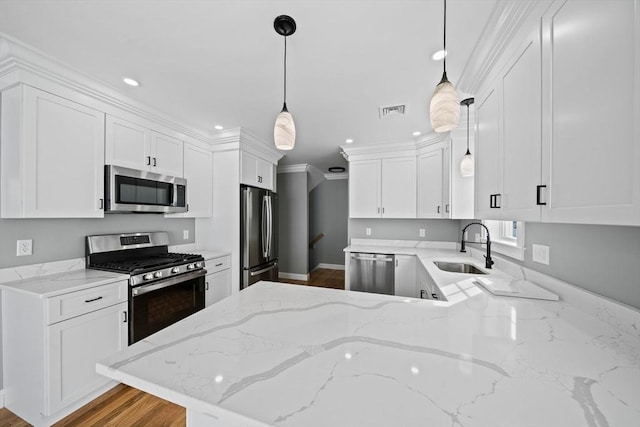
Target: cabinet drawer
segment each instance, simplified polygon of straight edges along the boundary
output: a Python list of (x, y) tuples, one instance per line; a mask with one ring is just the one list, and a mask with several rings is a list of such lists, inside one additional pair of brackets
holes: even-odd
[(121, 281), (119, 282), (53, 297), (47, 299), (46, 308), (47, 324), (52, 324), (67, 319), (84, 314), (128, 300), (128, 281)]
[(206, 260), (205, 265), (206, 263), (206, 269), (208, 273), (212, 273), (230, 268), (230, 256), (223, 256), (225, 257), (213, 258), (215, 259)]

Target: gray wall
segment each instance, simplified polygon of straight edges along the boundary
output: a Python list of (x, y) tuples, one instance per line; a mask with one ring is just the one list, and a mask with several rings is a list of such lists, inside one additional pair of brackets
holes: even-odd
[(279, 250), (280, 272), (298, 274), (305, 274), (309, 273), (308, 264), (308, 189), (306, 172), (298, 172), (294, 173), (279, 173), (277, 177), (279, 220)]
[(319, 234), (324, 232), (324, 236), (309, 252), (309, 267), (313, 270), (319, 263), (344, 265), (344, 255), (343, 250), (348, 244), (348, 182), (345, 178), (340, 180), (325, 180), (312, 190), (309, 195), (309, 241)]
[[(446, 241), (455, 241), (459, 240), (459, 220), (441, 219), (349, 219), (349, 228), (350, 238), (391, 239), (409, 240)], [(425, 237), (419, 237), (419, 229), (425, 228)], [(371, 228), (371, 235), (367, 237), (366, 232), (367, 227)]]
[[(95, 234), (105, 234), (127, 232), (168, 231), (171, 245), (193, 243), (195, 238), (195, 220), (190, 218), (165, 218), (161, 215), (155, 214), (108, 214), (105, 218), (87, 219), (0, 219), (0, 268), (80, 258), (85, 256), (85, 236)], [(20, 239), (33, 239), (33, 255), (16, 257), (16, 242)], [(189, 230), (189, 239), (183, 239), (183, 230)]]
[[(525, 223), (525, 262), (511, 259), (511, 261), (601, 295), (640, 309), (640, 227), (627, 227), (623, 226)], [(550, 266), (532, 262), (532, 243), (550, 246), (549, 256)], [(461, 228), (468, 222), (462, 221)]]

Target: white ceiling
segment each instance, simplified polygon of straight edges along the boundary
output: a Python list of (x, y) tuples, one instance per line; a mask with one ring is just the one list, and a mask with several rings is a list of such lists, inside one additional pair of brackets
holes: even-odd
[[(352, 137), (357, 145), (410, 140), (414, 131), (431, 132), (427, 108), (432, 92), (442, 74), (442, 62), (432, 61), (431, 54), (442, 47), (443, 0), (280, 0), (90, 0), (0, 0), (0, 31), (26, 43), (94, 78), (117, 88), (129, 96), (213, 135), (216, 123), (228, 128), (242, 126), (271, 144), (275, 117), (282, 107), (283, 38), (273, 30), (273, 19), (287, 13), (297, 21), (297, 32), (288, 39), (288, 77), (287, 104), (295, 119), (297, 134), (295, 150), (286, 153), (280, 164), (310, 163), (324, 170), (331, 165), (345, 165), (338, 148)], [(447, 7), (448, 78), (456, 85), (498, 0), (448, 0)], [(378, 119), (378, 106), (407, 103), (407, 113), (403, 118)], [(137, 89), (122, 84), (122, 76), (130, 76), (142, 82)]]

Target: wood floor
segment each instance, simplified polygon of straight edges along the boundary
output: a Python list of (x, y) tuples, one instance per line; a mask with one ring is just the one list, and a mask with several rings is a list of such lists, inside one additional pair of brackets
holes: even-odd
[[(186, 412), (184, 408), (128, 386), (120, 384), (63, 419), (54, 425), (54, 427), (91, 426), (117, 426), (122, 427), (143, 426), (181, 427), (186, 425)], [(337, 289), (344, 289), (345, 275), (343, 270), (317, 269), (310, 273), (309, 281), (304, 281), (285, 279), (280, 279), (280, 282), (289, 284), (313, 286)], [(0, 413), (0, 427), (26, 427), (31, 426), (5, 408), (1, 408)]]
[[(55, 427), (67, 427), (76, 426), (81, 427), (116, 426), (123, 427), (136, 426), (182, 427), (186, 425), (186, 412), (184, 408), (128, 386), (120, 384), (63, 419), (53, 425)], [(0, 412), (0, 426), (7, 427), (26, 427), (30, 425), (4, 407)]]
[(313, 286), (345, 290), (345, 270), (321, 269), (317, 269), (310, 273), (310, 278), (308, 282), (304, 281), (280, 278), (278, 282), (301, 285)]

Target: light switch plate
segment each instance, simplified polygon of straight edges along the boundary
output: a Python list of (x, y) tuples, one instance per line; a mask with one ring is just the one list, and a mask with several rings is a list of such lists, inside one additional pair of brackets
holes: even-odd
[(419, 237), (425, 237), (426, 233), (424, 228), (420, 228), (422, 229), (419, 229)]
[(549, 265), (549, 246), (534, 244), (532, 244), (532, 261), (535, 262), (546, 265)]
[(16, 255), (19, 256), (28, 256), (32, 255), (32, 243), (33, 243), (31, 239), (27, 239), (29, 240), (17, 240), (17, 246)]
[(366, 231), (366, 235), (369, 236), (371, 235), (371, 228), (367, 227), (365, 231)]

